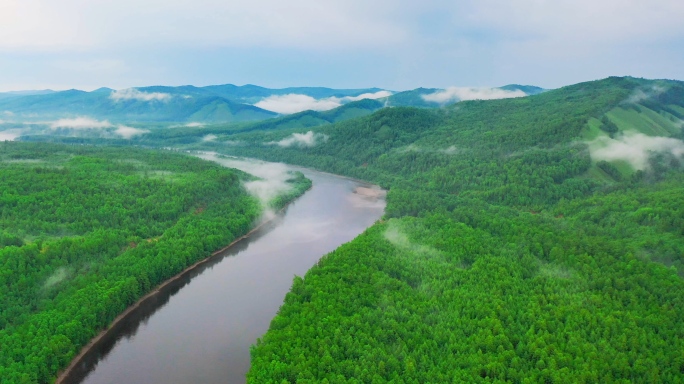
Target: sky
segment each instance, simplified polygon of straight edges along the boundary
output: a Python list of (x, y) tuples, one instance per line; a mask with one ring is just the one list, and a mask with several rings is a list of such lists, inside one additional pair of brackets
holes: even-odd
[(255, 84), (275, 88), (294, 86), (324, 86), (336, 88), (359, 88), (376, 87), (398, 91), (420, 87), (445, 88), (449, 86), (487, 87), (516, 83), (550, 88), (612, 76), (684, 79), (684, 0), (424, 0), (418, 1), (396, 0), (243, 0), (0, 0), (0, 91), (35, 89), (94, 89), (104, 86), (120, 89), (136, 86), (167, 85)]

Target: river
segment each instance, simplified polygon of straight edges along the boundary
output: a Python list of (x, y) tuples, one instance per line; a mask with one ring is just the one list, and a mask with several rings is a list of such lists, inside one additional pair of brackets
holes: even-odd
[(153, 299), (144, 303), (105, 340), (97, 346), (67, 379), (65, 383), (107, 384), (122, 383), (170, 384), (177, 383), (244, 383), (250, 362), (249, 349), (266, 331), (290, 287), (295, 275), (303, 276), (322, 256), (354, 238), (381, 217), (384, 211), (384, 200), (372, 200), (354, 193), (355, 188), (366, 185), (349, 179), (302, 169), (313, 182), (313, 188), (291, 204), (268, 224), (174, 283)]

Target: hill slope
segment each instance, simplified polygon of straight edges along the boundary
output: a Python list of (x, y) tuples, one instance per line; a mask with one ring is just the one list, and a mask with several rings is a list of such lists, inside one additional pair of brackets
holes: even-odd
[[(243, 188), (244, 181), (253, 180), (253, 176), (192, 157), (175, 153), (127, 148), (110, 148), (10, 142), (0, 144), (0, 306), (0, 383), (49, 383), (89, 341), (130, 305), (166, 280), (251, 230), (264, 210), (256, 199)], [(309, 188), (311, 183), (300, 174), (287, 181), (292, 187), (271, 201), (274, 208), (279, 208)]]
[(303, 279), (297, 277), (269, 331), (253, 350), (249, 382), (526, 382), (683, 382), (684, 314), (684, 193), (683, 158), (684, 83), (626, 78), (611, 78), (578, 84), (524, 98), (461, 102), (438, 109), (397, 107), (379, 109), (369, 115), (338, 121), (335, 113), (306, 112), (261, 123), (196, 131), (181, 128), (171, 136), (143, 136), (129, 143), (176, 145), (297, 164), (373, 181), (390, 189), (385, 219), (358, 238), (322, 259)]
[[(493, 382), (682, 382), (684, 378), (684, 330), (677, 325), (684, 321), (684, 237), (683, 136), (677, 115), (684, 104), (682, 83), (611, 77), (602, 81), (583, 83), (519, 99), (462, 102), (440, 110), (405, 108), (383, 109), (365, 117), (316, 128), (234, 135), (231, 140), (244, 142), (241, 146), (223, 146), (222, 151), (303, 165), (378, 182), (390, 188), (386, 221), (375, 225), (363, 235), (327, 256), (302, 279), (298, 277), (268, 332), (253, 351), (249, 382)], [(588, 132), (604, 119), (604, 133), (612, 121), (617, 130), (605, 145), (631, 149), (611, 159), (602, 159), (592, 147)], [(668, 145), (644, 147), (629, 142), (621, 132), (647, 129)], [(614, 177), (598, 166), (610, 169), (643, 154), (647, 165)], [(282, 139), (302, 137), (307, 135), (306, 143)]]
[[(444, 89), (432, 88), (419, 88), (411, 90), (396, 93), (386, 99), (387, 106), (408, 106), (415, 107), (434, 108), (460, 101), (460, 98), (456, 97), (440, 102), (430, 100), (429, 96), (445, 91)], [(527, 96), (539, 94), (546, 91), (542, 88), (534, 86), (512, 84), (496, 88), (486, 89), (483, 90), (497, 90), (511, 92), (517, 91)], [(478, 88), (473, 89), (478, 90)]]

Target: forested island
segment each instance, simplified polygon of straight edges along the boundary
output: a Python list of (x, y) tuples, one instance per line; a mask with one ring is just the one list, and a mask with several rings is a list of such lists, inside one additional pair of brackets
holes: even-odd
[[(255, 179), (251, 175), (190, 156), (176, 153), (128, 148), (93, 147), (40, 143), (0, 142), (0, 309), (0, 383), (50, 383), (88, 341), (109, 325), (114, 318), (156, 286), (250, 231), (258, 222), (263, 210), (260, 202), (245, 191), (241, 183)], [(297, 173), (289, 182), (292, 187), (286, 196), (279, 196), (270, 203), (272, 208), (280, 208), (310, 187), (310, 181)]]

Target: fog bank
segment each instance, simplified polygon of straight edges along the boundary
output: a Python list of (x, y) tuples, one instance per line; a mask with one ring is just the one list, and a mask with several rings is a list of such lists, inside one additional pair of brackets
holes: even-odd
[(677, 139), (665, 137), (653, 137), (634, 132), (625, 132), (624, 135), (612, 139), (608, 137), (600, 137), (588, 143), (592, 159), (599, 161), (603, 160), (607, 161), (622, 160), (627, 162), (637, 170), (643, 170), (647, 168), (650, 152), (659, 152), (669, 153), (676, 157), (681, 159), (684, 154), (684, 142)]
[(497, 88), (483, 88), (461, 87), (449, 87), (449, 88), (429, 94), (420, 96), (426, 101), (439, 103), (442, 104), (451, 102), (471, 100), (488, 100), (509, 98), (524, 97), (528, 95), (521, 90), (510, 91)]

